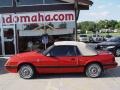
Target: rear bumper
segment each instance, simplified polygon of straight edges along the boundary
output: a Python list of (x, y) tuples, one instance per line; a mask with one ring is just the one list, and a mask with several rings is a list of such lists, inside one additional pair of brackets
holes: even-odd
[(115, 63), (110, 64), (106, 64), (102, 67), (105, 69), (108, 69), (117, 67), (118, 63), (116, 61)]

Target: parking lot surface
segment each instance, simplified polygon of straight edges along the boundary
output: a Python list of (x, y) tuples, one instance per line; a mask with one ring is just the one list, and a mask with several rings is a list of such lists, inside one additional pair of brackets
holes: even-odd
[(7, 73), (4, 68), (3, 66), (5, 62), (5, 60), (1, 60), (0, 58), (0, 90), (120, 90), (120, 58), (116, 58), (116, 60), (118, 63), (119, 64), (118, 67), (110, 70), (105, 71), (104, 75), (102, 77), (98, 78), (89, 78), (82, 74), (61, 74), (55, 75), (57, 74), (43, 75), (38, 75), (37, 78), (28, 80), (21, 79), (18, 75), (18, 74)]

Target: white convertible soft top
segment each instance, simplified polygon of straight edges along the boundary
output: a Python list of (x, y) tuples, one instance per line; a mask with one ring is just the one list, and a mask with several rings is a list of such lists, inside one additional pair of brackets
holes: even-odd
[(97, 55), (97, 52), (91, 48), (91, 47), (86, 44), (82, 42), (70, 41), (58, 41), (60, 42), (56, 42), (53, 44), (57, 46), (62, 45), (70, 45), (77, 46), (79, 50), (83, 56), (92, 56)]

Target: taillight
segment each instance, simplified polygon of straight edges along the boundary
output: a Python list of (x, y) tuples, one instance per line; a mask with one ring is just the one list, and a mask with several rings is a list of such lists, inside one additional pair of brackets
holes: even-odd
[(113, 61), (114, 62), (115, 62), (115, 58), (114, 55), (112, 59)]

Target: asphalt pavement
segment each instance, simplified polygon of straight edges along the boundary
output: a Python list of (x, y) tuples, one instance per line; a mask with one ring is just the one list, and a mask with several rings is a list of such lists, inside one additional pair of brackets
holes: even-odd
[(4, 65), (7, 60), (5, 59), (0, 59), (0, 75), (3, 74), (7, 73), (7, 71), (5, 69)]

